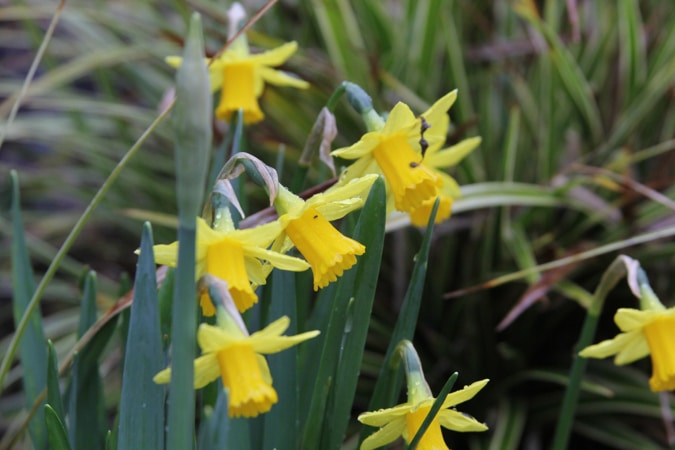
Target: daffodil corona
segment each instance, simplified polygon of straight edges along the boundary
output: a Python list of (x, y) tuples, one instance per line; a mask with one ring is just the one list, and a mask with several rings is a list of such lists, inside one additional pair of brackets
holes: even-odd
[[(263, 354), (276, 353), (319, 335), (319, 331), (311, 331), (292, 336), (282, 336), (290, 324), (289, 318), (285, 316), (272, 323), (262, 330), (247, 336), (226, 313), (219, 317), (220, 327), (204, 324), (199, 326), (197, 338), (203, 354), (194, 361), (194, 389), (202, 388), (220, 376), (224, 387), (229, 390), (229, 416), (234, 417), (253, 417), (269, 411), (278, 400), (277, 393), (273, 387), (269, 368)], [(156, 375), (153, 380), (159, 384), (169, 383), (171, 376), (171, 369), (167, 368)]]
[[(297, 42), (289, 42), (269, 51), (257, 54), (250, 54), (246, 37), (243, 35), (238, 38), (215, 60), (208, 60), (211, 86), (213, 92), (220, 90), (220, 101), (216, 109), (216, 116), (223, 120), (230, 121), (235, 112), (242, 108), (244, 123), (257, 123), (263, 119), (264, 115), (259, 106), (258, 99), (262, 94), (265, 83), (281, 86), (288, 86), (305, 89), (310, 85), (304, 81), (272, 68), (283, 64), (297, 49)], [(167, 57), (167, 63), (175, 67), (180, 66), (182, 59), (178, 57)]]
[[(309, 266), (306, 261), (266, 249), (281, 232), (280, 222), (273, 222), (255, 228), (240, 230), (228, 225), (218, 230), (210, 228), (203, 219), (197, 218), (196, 275), (200, 277), (207, 273), (222, 279), (228, 283), (230, 293), (239, 311), (244, 311), (257, 303), (257, 297), (251, 286), (251, 282), (258, 285), (265, 284), (265, 275), (260, 260), (268, 261), (273, 267), (294, 271), (305, 271)], [(177, 260), (178, 241), (168, 245), (156, 245), (154, 249), (156, 263), (175, 267)], [(209, 301), (202, 296), (201, 302), (205, 315), (213, 315), (213, 309)]]

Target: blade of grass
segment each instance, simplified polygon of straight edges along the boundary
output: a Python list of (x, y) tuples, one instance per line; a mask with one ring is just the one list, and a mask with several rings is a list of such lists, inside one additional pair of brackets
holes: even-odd
[(228, 391), (225, 389), (219, 389), (219, 392), (215, 407), (210, 416), (203, 420), (200, 426), (199, 437), (197, 446), (198, 450), (217, 450), (228, 449), (227, 445), (230, 426), (230, 421), (228, 413)]
[(125, 356), (119, 412), (119, 423), (117, 441), (117, 450), (154, 449), (164, 449), (164, 397), (165, 389), (152, 381), (153, 376), (163, 368), (164, 361), (160, 336), (159, 316), (152, 232), (150, 224), (146, 223), (143, 228), (137, 272), (130, 318)]
[[(12, 195), (11, 213), (12, 219), (12, 232), (11, 251), (12, 273), (13, 299), (12, 306), (14, 322), (18, 327), (21, 321), (22, 315), (26, 313), (30, 305), (29, 301), (35, 291), (35, 282), (28, 252), (26, 246), (20, 207), (20, 197), (18, 175), (13, 170), (10, 174)], [(27, 330), (24, 339), (19, 346), (23, 375), (23, 386), (25, 407), (30, 408), (37, 397), (46, 386), (47, 366), (47, 360), (46, 341), (42, 319), (39, 311), (35, 311), (29, 315)], [(47, 449), (47, 438), (43, 414), (40, 410), (30, 424), (29, 429), (33, 446), (37, 449)]]
[(57, 356), (53, 344), (50, 339), (48, 342), (48, 352), (47, 385), (47, 402), (53, 410), (62, 423), (65, 423), (65, 411), (59, 384), (59, 378), (57, 360)]
[(456, 372), (450, 376), (439, 393), (425, 418), (414, 437), (410, 442), (407, 448), (409, 450), (415, 450), (422, 437), (438, 413), (442, 405), (453, 386), (458, 376), (458, 372)]

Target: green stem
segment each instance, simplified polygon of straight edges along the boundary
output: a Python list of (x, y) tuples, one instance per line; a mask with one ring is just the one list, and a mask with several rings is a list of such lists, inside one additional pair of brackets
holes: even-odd
[(173, 103), (155, 119), (123, 157), (94, 196), (85, 210), (56, 254), (36, 289), (18, 325), (0, 366), (0, 393), (4, 388), (4, 382), (12, 363), (20, 341), (25, 331), (32, 313), (37, 307), (48, 284), (55, 274), (59, 266), (93, 212), (127, 164), (138, 151), (149, 136), (166, 117), (173, 106)]
[(454, 372), (446, 382), (441, 391), (440, 391), (428, 413), (414, 437), (406, 449), (410, 450), (415, 450), (419, 442), (430, 425), (438, 413), (446, 397), (454, 385), (458, 376), (458, 372)]
[(338, 102), (344, 93), (348, 82), (342, 82), (335, 90), (327, 102), (326, 107), (329, 111), (333, 112), (337, 106)]
[[(586, 358), (575, 356), (572, 366), (559, 417), (552, 444), (552, 450), (563, 450), (567, 448), (571, 428), (578, 400), (582, 378), (587, 364)], [(577, 347), (579, 349), (583, 349), (592, 343), (605, 299), (609, 292), (626, 273), (623, 257), (617, 257), (605, 272), (594, 294), (594, 299), (588, 310)]]

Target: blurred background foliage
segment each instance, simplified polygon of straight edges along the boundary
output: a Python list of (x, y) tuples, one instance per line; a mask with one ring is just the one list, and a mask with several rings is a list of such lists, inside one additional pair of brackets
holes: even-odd
[[(435, 229), (424, 298), (414, 340), (435, 393), (454, 370), (460, 372), (458, 386), (489, 377), (489, 387), (461, 410), (487, 421), (492, 430), (484, 435), (448, 435), (452, 448), (547, 448), (553, 430), (588, 298), (617, 252), (610, 252), (539, 275), (449, 298), (445, 295), (523, 269), (675, 225), (675, 3), (668, 1), (538, 1), (539, 16), (524, 20), (507, 1), (429, 0), (280, 0), (255, 24), (248, 36), (253, 49), (268, 49), (288, 40), (298, 40), (300, 49), (283, 68), (312, 83), (308, 91), (268, 87), (261, 99), (266, 121), (246, 129), (244, 148), (275, 166), (283, 166), (281, 178), (288, 183), (317, 113), (343, 79), (358, 83), (371, 94), (378, 109), (385, 111), (400, 99), (419, 112), (451, 89), (459, 89), (458, 101), (451, 111), (450, 144), (471, 136), (482, 136), (482, 145), (452, 173), (468, 191), (487, 182), (526, 183), (540, 186), (555, 206), (519, 207), (506, 191), (492, 200), (498, 207), (470, 208)], [(38, 278), (98, 188), (127, 150), (156, 117), (173, 83), (174, 71), (162, 61), (166, 55), (180, 54), (189, 13), (195, 9), (203, 14), (207, 53), (216, 53), (227, 39), (224, 1), (66, 1), (54, 33), (15, 119), (8, 124), (8, 115), (56, 8), (55, 2), (32, 0), (0, 3), (0, 130), (5, 138), (0, 151), (0, 175), (3, 212), (0, 223), (0, 355), (5, 353), (11, 331), (10, 226), (5, 210), (9, 202), (9, 169), (19, 170), (27, 238)], [(134, 271), (142, 218), (175, 214), (172, 131), (168, 121), (159, 126), (109, 192), (69, 254), (41, 304), (46, 331), (60, 356), (72, 346), (77, 333), (81, 283), (85, 267), (98, 271), (98, 311), (108, 309), (119, 297), (121, 276)], [(666, 441), (657, 396), (648, 390), (648, 360), (617, 369), (610, 361), (592, 361), (580, 403), (570, 448), (660, 448)], [(402, 229), (387, 235), (373, 319), (354, 408), (354, 416), (365, 409), (390, 336), (422, 236), (417, 229)], [(629, 247), (625, 252), (642, 262), (656, 293), (670, 306), (674, 290), (675, 244), (671, 239)], [(12, 370), (0, 406), (0, 435), (22, 408), (19, 365)], [(114, 408), (118, 397), (121, 353), (112, 345), (101, 364), (106, 404)], [(339, 133), (334, 148), (356, 142), (365, 128), (345, 100), (336, 110)], [(597, 340), (616, 334), (611, 318), (617, 306), (636, 306), (624, 282), (619, 284), (608, 299)], [(172, 242), (176, 230), (155, 226), (155, 242)], [(317, 164), (309, 173), (308, 187), (331, 176)], [(228, 127), (214, 122), (215, 148), (223, 143)], [(250, 14), (264, 5), (262, 0), (242, 2)], [(515, 305), (519, 316), (497, 328)], [(249, 213), (258, 208), (254, 197)]]

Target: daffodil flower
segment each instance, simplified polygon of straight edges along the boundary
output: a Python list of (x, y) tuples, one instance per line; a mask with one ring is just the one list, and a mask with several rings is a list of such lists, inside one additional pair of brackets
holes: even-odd
[(358, 242), (343, 235), (330, 223), (361, 207), (377, 175), (372, 174), (351, 181), (338, 187), (334, 187), (323, 193), (317, 194), (305, 201), (281, 186), (275, 202), (283, 232), (278, 239), (279, 245), (272, 248), (280, 248), (280, 251), (287, 251), (290, 247), (288, 241), (292, 242), (309, 263), (313, 271), (314, 283), (314, 291), (324, 287), (335, 280), (356, 263), (356, 256), (361, 255), (365, 252), (365, 247)]
[[(233, 320), (227, 320), (219, 326), (201, 324), (198, 330), (197, 339), (203, 354), (194, 361), (194, 388), (200, 389), (221, 376), (223, 386), (229, 390), (229, 417), (253, 417), (269, 411), (278, 400), (276, 391), (272, 386), (272, 379), (266, 360), (262, 355), (276, 353), (319, 335), (319, 331), (311, 331), (292, 336), (282, 336), (290, 324), (290, 319), (284, 316), (269, 325), (262, 330), (254, 333), (249, 336), (236, 326)], [(162, 384), (169, 383), (171, 376), (171, 369), (167, 368), (156, 375), (153, 379), (155, 383)]]
[(431, 198), (423, 202), (421, 206), (410, 211), (410, 219), (412, 224), (419, 227), (427, 225), (432, 210), (435, 202), (436, 198), (440, 198), (439, 208), (436, 215), (435, 223), (439, 223), (450, 217), (454, 200), (461, 196), (460, 188), (455, 179), (442, 170), (437, 170), (455, 166), (459, 162), (479, 145), (481, 141), (480, 137), (469, 138), (449, 147), (441, 149), (441, 145), (430, 146), (424, 156), (423, 163), (434, 172), (436, 176), (440, 178), (442, 185), (439, 190), (437, 197)]
[(585, 348), (578, 354), (586, 358), (605, 358), (616, 354), (614, 361), (616, 365), (625, 365), (651, 354), (653, 373), (649, 381), (652, 391), (666, 391), (675, 390), (675, 307), (667, 309), (659, 301), (651, 303), (648, 309), (641, 310), (628, 308), (619, 308), (613, 320), (622, 332), (613, 338)]
[[(257, 297), (250, 284), (264, 285), (266, 276), (261, 261), (261, 259), (280, 269), (294, 271), (304, 271), (310, 266), (303, 260), (266, 249), (281, 232), (281, 224), (277, 221), (253, 228), (240, 230), (228, 223), (219, 229), (212, 229), (203, 219), (197, 218), (196, 266), (196, 274), (198, 278), (208, 273), (227, 282), (232, 296), (239, 311), (244, 311), (257, 303)], [(155, 260), (158, 264), (163, 264), (173, 267), (177, 265), (178, 241), (171, 244), (154, 246)], [(207, 307), (204, 314), (212, 315), (214, 309)], [(202, 307), (211, 304), (202, 298)]]
[[(262, 94), (265, 83), (281, 86), (288, 86), (303, 89), (309, 87), (309, 83), (272, 68), (283, 64), (297, 49), (297, 42), (286, 43), (272, 50), (257, 54), (250, 54), (247, 39), (243, 35), (238, 38), (215, 60), (208, 59), (210, 80), (212, 91), (221, 91), (220, 102), (216, 110), (216, 116), (223, 120), (230, 121), (233, 114), (242, 108), (244, 123), (257, 123), (263, 119), (264, 115), (258, 104), (258, 99)], [(183, 58), (172, 56), (166, 58), (167, 63), (174, 67), (180, 66)]]
[[(439, 188), (443, 186), (443, 180), (423, 162), (422, 143), (430, 147), (443, 145), (447, 128), (447, 111), (456, 97), (456, 92), (451, 92), (434, 103), (431, 108), (421, 115), (424, 120), (415, 116), (407, 105), (400, 102), (396, 104), (384, 122), (372, 109), (364, 115), (369, 131), (354, 145), (333, 151), (333, 155), (341, 158), (357, 160), (343, 172), (341, 183), (371, 173), (380, 173), (384, 175), (386, 182), (388, 197), (393, 199), (393, 206), (400, 211), (411, 212), (420, 207), (427, 201), (437, 198)], [(423, 127), (429, 128), (423, 133)], [(445, 122), (445, 131), (442, 126)]]
[[(393, 407), (371, 412), (363, 413), (357, 417), (360, 422), (370, 426), (381, 428), (364, 440), (360, 448), (362, 450), (371, 450), (389, 444), (401, 436), (408, 444), (413, 439), (429, 412), (435, 400), (432, 396), (426, 382), (423, 378), (421, 384), (422, 389), (408, 391), (408, 402)], [(471, 384), (458, 391), (448, 394), (443, 402), (440, 410), (427, 429), (417, 445), (417, 450), (449, 450), (442, 437), (441, 427), (451, 430), (462, 432), (478, 432), (488, 430), (486, 425), (467, 415), (451, 408), (472, 398), (490, 381), (486, 379)]]

